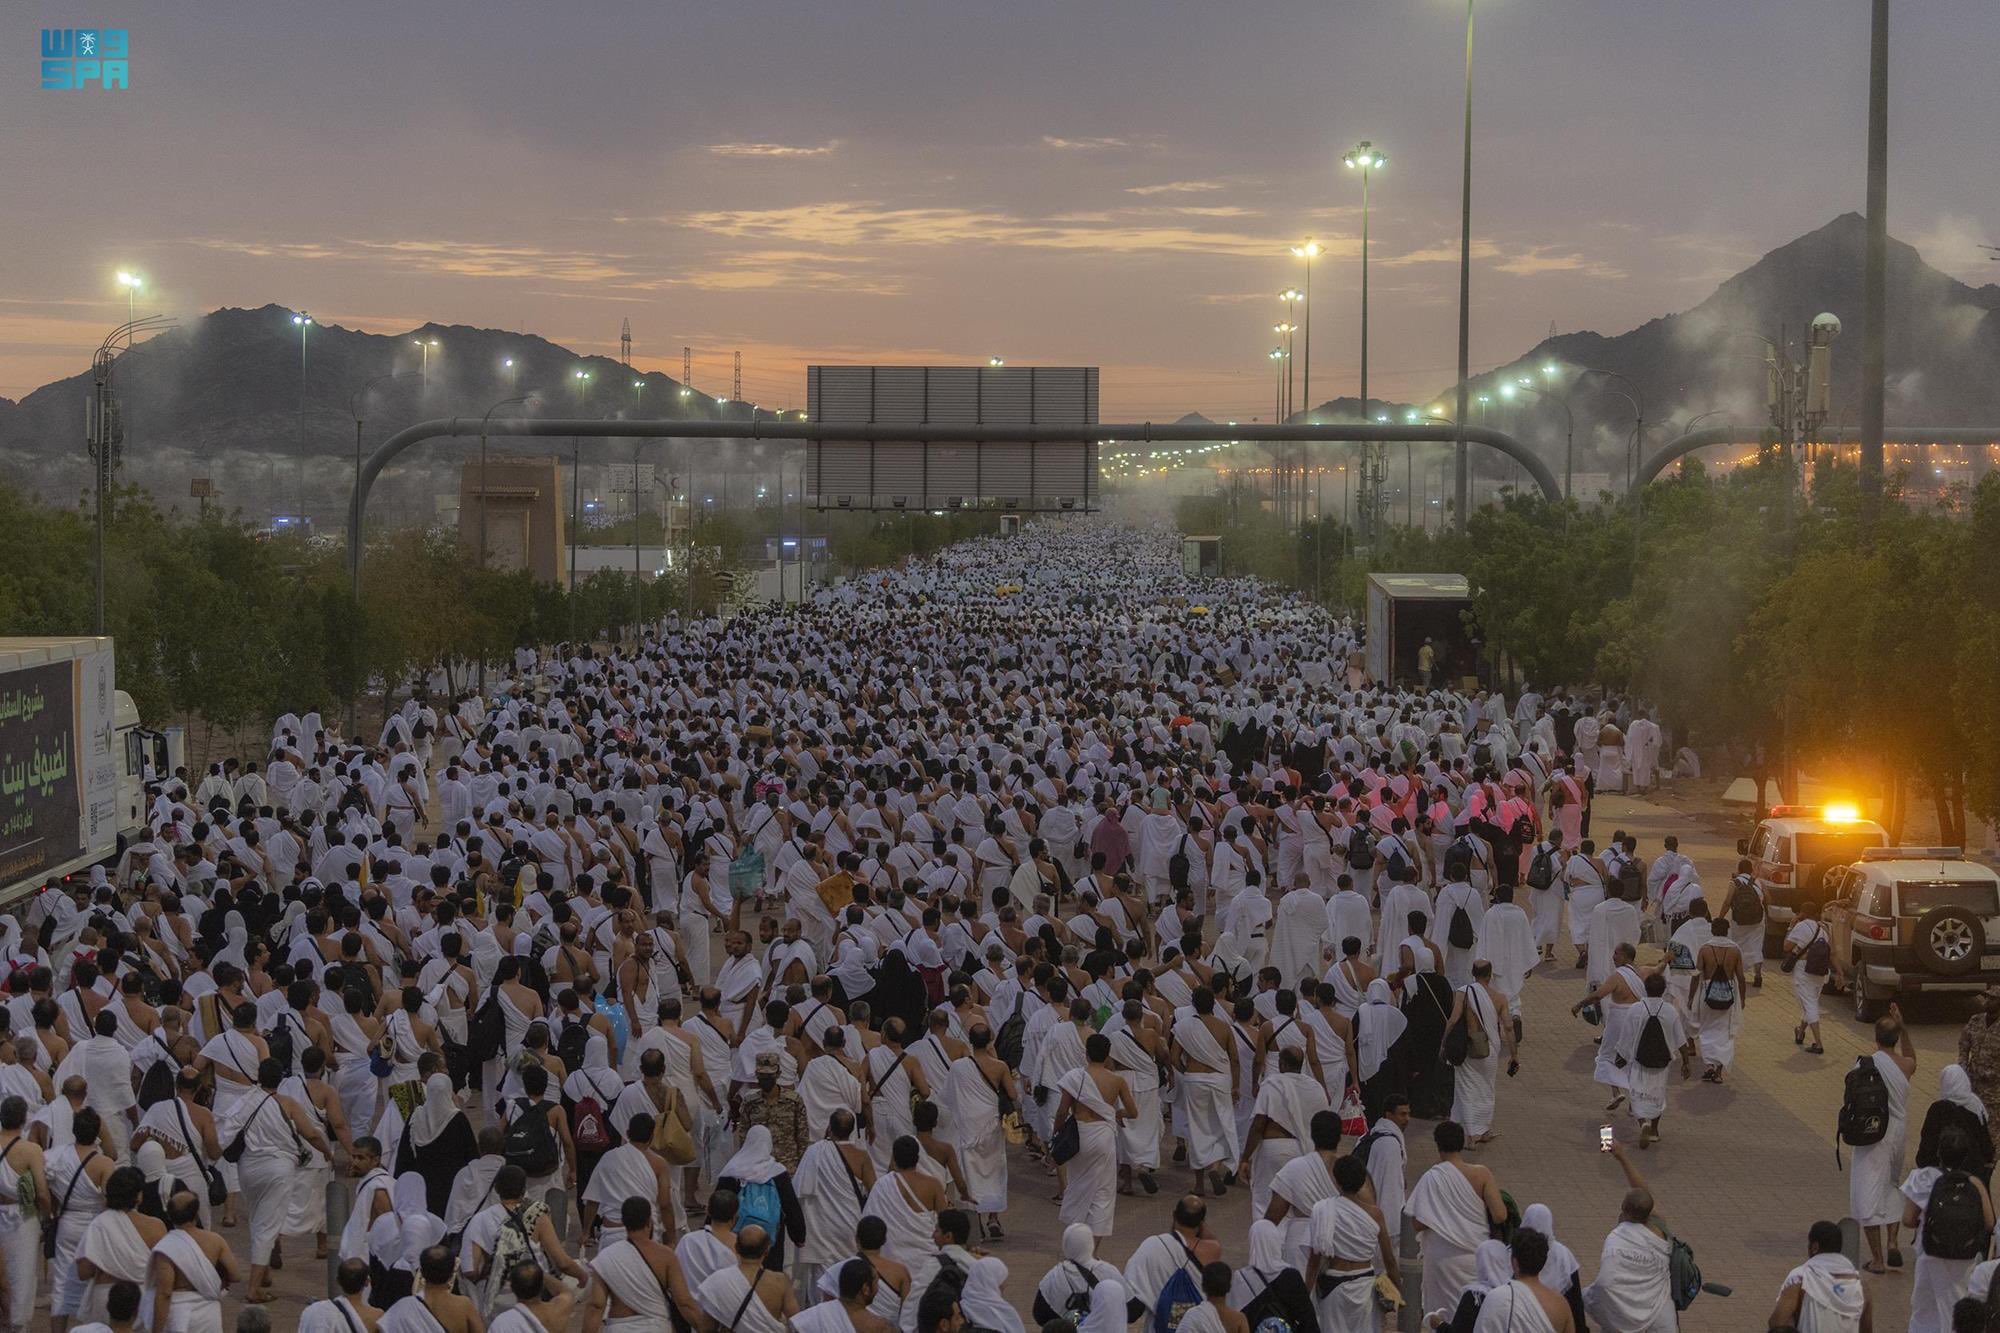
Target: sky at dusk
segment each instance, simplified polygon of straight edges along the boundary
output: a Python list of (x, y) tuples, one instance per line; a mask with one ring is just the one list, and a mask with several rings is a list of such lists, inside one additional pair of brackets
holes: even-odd
[[(621, 319), (632, 321), (637, 364), (676, 375), (691, 344), (698, 385), (725, 388), (731, 351), (743, 351), (745, 395), (767, 406), (803, 405), (803, 365), (813, 360), (1099, 364), (1106, 418), (1269, 416), (1275, 293), (1305, 277), (1286, 247), (1313, 236), (1313, 399), (1355, 390), (1360, 184), (1339, 156), (1363, 138), (1390, 154), (1372, 192), (1371, 387), (1378, 396), (1419, 397), (1451, 383), (1455, 364), (1463, 6), (1444, 0), (1198, 4), (1183, 0), (860, 0), (543, 4), (261, 3), (13, 6), (0, 32), (0, 396), (78, 372), (126, 307), (112, 273), (133, 266), (153, 284), (140, 307), (182, 315), (276, 301), (341, 325), (391, 334), (431, 321), (529, 330), (582, 351), (615, 354)], [(1475, 58), (1473, 367), (1511, 360), (1556, 327), (1616, 332), (1693, 303), (1761, 253), (1862, 204), (1867, 0), (1480, 0)], [(2000, 279), (1977, 243), (2000, 240), (1994, 128), (2000, 121), (2000, 6), (1986, 0), (1899, 4), (1893, 25), (1891, 231), (1969, 282)], [(39, 90), (38, 29), (94, 25), (130, 30), (130, 91)]]

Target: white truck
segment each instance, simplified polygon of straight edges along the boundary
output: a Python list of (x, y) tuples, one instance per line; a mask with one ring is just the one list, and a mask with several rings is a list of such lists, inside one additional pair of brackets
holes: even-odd
[(1433, 685), (1477, 670), (1477, 656), (1464, 623), (1464, 613), (1471, 609), (1469, 581), (1461, 574), (1371, 573), (1367, 579), (1365, 657), (1368, 676), (1379, 685), (1402, 685), (1418, 683), (1420, 651), (1427, 640), (1432, 644)]
[(145, 767), (167, 776), (182, 761), (180, 730), (146, 731), (131, 696), (115, 687), (113, 640), (108, 637), (0, 638), (0, 907), (24, 897), (50, 882), (112, 861), (143, 832)]

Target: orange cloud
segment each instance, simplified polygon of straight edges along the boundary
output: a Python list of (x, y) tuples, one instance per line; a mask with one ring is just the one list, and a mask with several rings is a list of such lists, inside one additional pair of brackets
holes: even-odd
[(843, 246), (922, 247), (971, 244), (1110, 253), (1176, 253), (1266, 258), (1284, 254), (1286, 238), (1187, 225), (1122, 222), (1107, 213), (1038, 219), (997, 212), (941, 207), (891, 208), (864, 201), (832, 201), (766, 209), (715, 210), (688, 214), (679, 221), (696, 230), (737, 239)]
[(840, 140), (831, 140), (824, 144), (815, 146), (799, 146), (761, 142), (739, 142), (708, 145), (706, 151), (712, 155), (724, 157), (777, 159), (818, 157), (832, 154), (840, 144)]

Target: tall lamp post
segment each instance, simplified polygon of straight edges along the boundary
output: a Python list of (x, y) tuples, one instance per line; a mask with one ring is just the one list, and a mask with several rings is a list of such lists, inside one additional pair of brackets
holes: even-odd
[[(573, 644), (575, 638), (577, 545), (581, 514), (580, 503), (580, 439), (573, 437), (572, 484), (572, 510), (569, 537), (568, 584), (569, 622), (569, 637)], [(572, 372), (572, 386), (579, 401), (587, 392), (587, 387), (592, 378), (591, 372), (578, 368)]]
[[(1406, 527), (1414, 527), (1414, 441), (1406, 442)], [(1437, 414), (1435, 408), (1429, 415), (1413, 408), (1405, 412), (1405, 424), (1415, 424), (1425, 421), (1449, 424), (1449, 419)], [(1429, 470), (1427, 465), (1427, 491)]]
[(1304, 356), (1302, 372), (1303, 395), (1309, 414), (1312, 408), (1310, 383), (1311, 357), (1310, 341), (1311, 301), (1310, 297), (1312, 260), (1323, 251), (1315, 240), (1309, 239), (1303, 245), (1291, 247), (1292, 255), (1304, 260), (1304, 288), (1302, 297), (1305, 308), (1304, 341)]
[(121, 270), (116, 274), (117, 282), (128, 291), (128, 329), (136, 320), (136, 293), (143, 285), (143, 278), (135, 272)]
[(1873, 0), (1871, 10), (1871, 50), (1868, 106), (1865, 245), (1863, 283), (1863, 337), (1859, 445), (1859, 481), (1864, 503), (1864, 518), (1871, 523), (1878, 504), (1884, 473), (1884, 381), (1886, 370), (1887, 164), (1888, 0)]
[(362, 409), (365, 398), (377, 385), (394, 382), (402, 382), (415, 377), (415, 372), (389, 372), (372, 377), (349, 395), (349, 412), (355, 429), (354, 480), (355, 492), (358, 496), (363, 462), (362, 432), (365, 420)]
[(1467, 529), (1469, 472), (1467, 443), (1462, 430), (1467, 416), (1469, 385), (1469, 284), (1472, 165), (1472, 85), (1475, 0), (1467, 0), (1466, 11), (1463, 156), (1461, 199), (1461, 253), (1459, 306), (1457, 400), (1455, 454), (1455, 486), (1458, 528), (1462, 535)]
[[(1268, 355), (1274, 363), (1275, 373), (1274, 402), (1274, 423), (1284, 420), (1284, 389), (1288, 359), (1285, 347), (1281, 344), (1273, 347)], [(1285, 512), (1285, 452), (1283, 444), (1272, 450), (1274, 511), (1282, 517)]]
[(299, 330), (301, 375), (299, 388), (297, 433), (299, 490), (298, 495), (298, 520), (302, 529), (305, 524), (305, 492), (306, 458), (305, 423), (307, 388), (307, 332), (314, 322), (308, 312), (301, 310), (292, 315), (291, 321)]
[[(1368, 323), (1369, 307), (1368, 268), (1370, 181), (1373, 170), (1386, 164), (1386, 155), (1375, 149), (1371, 141), (1363, 140), (1343, 156), (1344, 167), (1361, 172), (1362, 190), (1361, 274), (1359, 375), (1359, 395), (1363, 420), (1369, 417), (1368, 364)], [(1360, 514), (1363, 525), (1371, 531), (1381, 522), (1384, 445), (1364, 445), (1365, 464), (1363, 470), (1361, 493), (1363, 497)]]
[(109, 388), (121, 338), (129, 351), (138, 334), (155, 332), (173, 325), (172, 318), (151, 315), (144, 322), (133, 319), (111, 331), (101, 342), (92, 359), (93, 392), (87, 417), (88, 427), (87, 441), (93, 464), (93, 484), (95, 515), (95, 590), (94, 633), (101, 636), (107, 632), (106, 591), (106, 556), (111, 512), (111, 492), (118, 455), (122, 450), (122, 430)]
[[(428, 396), (428, 357), (431, 349), (439, 346), (439, 342), (436, 338), (426, 339), (413, 339), (414, 343), (420, 348), (422, 359), (422, 366), (421, 370), (423, 395)], [(511, 358), (507, 364), (511, 369)]]
[[(1564, 485), (1563, 496), (1566, 501), (1572, 497), (1573, 447), (1574, 427), (1572, 410), (1566, 399), (1552, 390), (1535, 386), (1531, 377), (1521, 376), (1512, 384), (1502, 384), (1503, 395), (1511, 397), (1516, 393), (1525, 393), (1554, 404), (1562, 410), (1566, 423)], [(1558, 368), (1550, 365), (1543, 368), (1544, 378), (1552, 378)]]
[[(1278, 295), (1286, 304), (1286, 320), (1273, 330), (1284, 335), (1286, 355), (1284, 408), (1283, 419), (1288, 422), (1298, 409), (1294, 390), (1295, 377), (1294, 334), (1298, 328), (1295, 312), (1295, 306), (1306, 298), (1300, 289), (1289, 287)], [(1290, 525), (1303, 511), (1304, 476), (1302, 451), (1295, 445), (1283, 450), (1286, 458), (1286, 522)]]
[(1580, 375), (1594, 375), (1626, 385), (1623, 390), (1607, 385), (1606, 390), (1625, 400), (1633, 413), (1632, 449), (1628, 461), (1628, 490), (1636, 476), (1638, 455), (1643, 448), (1644, 413), (1640, 386), (1628, 376), (1621, 372), (1585, 367), (1580, 369)]

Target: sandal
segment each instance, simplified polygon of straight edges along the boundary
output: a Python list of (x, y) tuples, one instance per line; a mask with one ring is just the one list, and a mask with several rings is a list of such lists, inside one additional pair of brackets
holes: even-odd
[(1795, 1027), (1794, 1036), (1795, 1045), (1804, 1046), (1805, 1030), (1805, 1025), (1802, 1023)]
[(1888, 1270), (1880, 1263), (1872, 1260), (1860, 1266), (1860, 1271), (1872, 1275), (1885, 1275)]
[(1816, 1042), (1811, 1045), (1804, 1048), (1806, 1054), (1821, 1055), (1825, 1054), (1824, 1046)]

